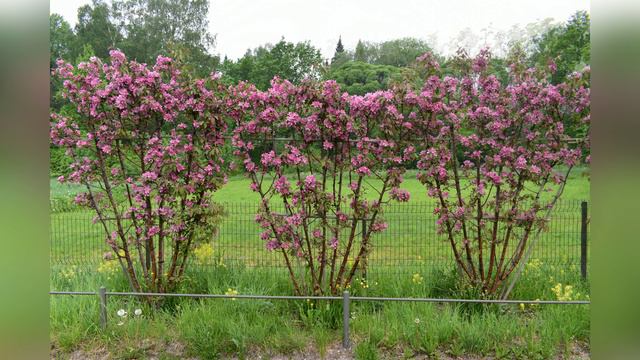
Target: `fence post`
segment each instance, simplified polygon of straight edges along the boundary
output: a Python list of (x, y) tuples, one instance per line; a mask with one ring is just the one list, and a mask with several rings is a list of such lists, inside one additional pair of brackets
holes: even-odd
[[(368, 249), (363, 255), (360, 267), (361, 269), (361, 273), (362, 277), (366, 282), (367, 278), (368, 258)], [(366, 218), (362, 218), (362, 241), (364, 241), (367, 228)]]
[(344, 291), (343, 294), (343, 339), (342, 344), (344, 349), (348, 349), (350, 346), (349, 333), (350, 307), (350, 300), (348, 291)]
[(106, 289), (104, 286), (99, 288), (99, 293), (98, 291), (99, 296), (100, 306), (99, 305), (100, 319), (100, 324), (103, 329), (105, 329), (107, 325), (107, 300)]
[(581, 275), (583, 279), (587, 279), (587, 230), (588, 204), (585, 200), (581, 204)]

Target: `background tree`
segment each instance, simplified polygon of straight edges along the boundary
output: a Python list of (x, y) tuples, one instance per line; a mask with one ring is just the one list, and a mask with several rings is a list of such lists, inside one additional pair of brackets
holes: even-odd
[(296, 85), (306, 78), (316, 79), (320, 78), (320, 69), (322, 62), (320, 51), (308, 42), (291, 43), (282, 38), (275, 46), (268, 44), (246, 52), (244, 56), (236, 61), (225, 61), (221, 67), (223, 77), (227, 82), (236, 83), (240, 81), (247, 81), (253, 83), (259, 89), (264, 90), (268, 88), (272, 79), (276, 76), (290, 81)]
[(108, 58), (110, 49), (122, 46), (122, 35), (114, 22), (113, 13), (109, 5), (105, 2), (101, 0), (93, 0), (92, 4), (84, 5), (78, 9), (78, 17), (75, 32), (77, 36), (77, 43), (75, 46), (76, 56), (85, 45), (90, 44), (96, 55), (101, 58)]
[(49, 16), (49, 20), (50, 24), (49, 28), (50, 62), (50, 68), (56, 67), (55, 66), (57, 59), (71, 60), (73, 57), (74, 44), (76, 41), (76, 36), (68, 22), (64, 20), (62, 16), (54, 13)]
[(370, 64), (360, 61), (349, 61), (327, 73), (326, 78), (335, 80), (343, 90), (353, 95), (364, 95), (365, 93), (388, 89), (393, 81), (401, 78), (401, 70), (395, 66)]
[(334, 55), (331, 61), (331, 66), (334, 67), (338, 67), (350, 60), (350, 55), (346, 52), (341, 40), (341, 36), (340, 36), (338, 41)]
[(404, 38), (398, 39), (383, 42), (378, 45), (375, 57), (371, 60), (373, 64), (388, 65), (399, 67), (405, 67), (415, 62), (417, 57), (427, 52), (432, 52), (431, 47), (423, 40), (415, 38), (408, 37)]
[(121, 47), (131, 58), (140, 62), (153, 63), (158, 55), (170, 55), (185, 63), (190, 64), (193, 71), (202, 76), (209, 74), (219, 62), (218, 58), (209, 54), (215, 43), (215, 37), (208, 32), (209, 23), (208, 19), (209, 9), (209, 2), (205, 0), (119, 0), (113, 2), (112, 13), (116, 24), (125, 38)]
[(581, 70), (585, 65), (590, 63), (590, 17), (588, 13), (583, 11), (579, 11), (574, 14), (566, 24), (554, 27), (540, 36), (534, 38), (534, 52), (531, 57), (532, 61), (539, 66), (547, 66), (550, 59), (553, 60), (558, 69), (551, 80), (555, 83), (563, 82), (567, 75), (575, 71)]
[[(76, 36), (68, 22), (65, 21), (61, 15), (55, 13), (50, 15), (49, 20), (50, 24), (49, 28), (50, 48), (50, 68), (54, 68), (57, 60), (62, 59), (69, 61), (73, 59), (75, 50)], [(62, 85), (60, 80), (54, 77), (50, 77), (50, 107), (54, 109), (60, 109), (62, 102), (60, 98), (57, 94)]]
[(361, 40), (358, 40), (358, 42), (355, 49), (354, 56), (354, 61), (367, 62), (368, 62), (368, 57), (366, 53), (366, 48), (364, 44)]

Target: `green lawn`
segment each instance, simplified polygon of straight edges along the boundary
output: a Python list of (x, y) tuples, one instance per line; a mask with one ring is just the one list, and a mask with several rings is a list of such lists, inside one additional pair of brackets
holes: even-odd
[[(214, 199), (220, 202), (227, 203), (236, 203), (257, 202), (260, 197), (249, 189), (250, 181), (244, 176), (240, 175), (236, 175), (229, 178), (229, 182), (221, 189), (215, 193)], [(563, 200), (574, 200), (581, 201), (590, 199), (590, 188), (587, 168), (579, 168), (572, 171), (563, 196)], [(419, 202), (428, 201), (425, 188), (415, 177), (416, 171), (408, 171), (405, 175), (405, 180), (401, 187), (407, 190), (411, 193), (411, 198), (410, 202)], [(84, 191), (83, 186), (75, 184), (61, 184), (55, 179), (50, 179), (50, 196), (52, 199), (63, 198), (72, 198), (76, 193)], [(367, 195), (372, 199), (376, 194), (370, 190)], [(374, 184), (377, 180), (371, 180)]]
[[(414, 172), (407, 174), (403, 187), (412, 193), (411, 199), (407, 204), (395, 203), (385, 209), (384, 217), (390, 228), (374, 237), (373, 250), (369, 256), (370, 269), (385, 271), (402, 267), (408, 271), (450, 263), (452, 259), (450, 248), (443, 236), (436, 234), (435, 218), (432, 212), (433, 201), (427, 198), (423, 185), (416, 180)], [(249, 180), (236, 175), (214, 195), (215, 200), (225, 205), (227, 215), (222, 222), (219, 235), (213, 241), (215, 262), (222, 259), (225, 264), (255, 267), (266, 267), (283, 266), (279, 254), (265, 251), (264, 242), (257, 237), (261, 230), (253, 219), (258, 201), (257, 194), (249, 190)], [(585, 175), (586, 169), (579, 169), (573, 173), (567, 185), (561, 202), (557, 206), (548, 230), (544, 232), (533, 255), (542, 261), (559, 265), (579, 265), (580, 247), (580, 200), (589, 200), (589, 180)], [(104, 231), (100, 225), (92, 223), (93, 213), (87, 210), (77, 210), (56, 212), (51, 214), (51, 264), (98, 264), (107, 250)], [(51, 198), (69, 198), (81, 190), (80, 186), (60, 184), (52, 179)]]

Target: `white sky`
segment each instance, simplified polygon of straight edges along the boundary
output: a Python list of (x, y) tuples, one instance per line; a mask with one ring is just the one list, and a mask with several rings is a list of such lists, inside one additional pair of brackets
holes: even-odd
[[(435, 49), (446, 53), (449, 49), (448, 42), (467, 27), (477, 34), (484, 28), (507, 30), (517, 23), (521, 26), (548, 18), (565, 22), (576, 10), (589, 10), (589, 0), (395, 0), (391, 1), (375, 0), (335, 0), (313, 1), (291, 0), (210, 0), (210, 32), (216, 35), (217, 41), (214, 52), (235, 59), (242, 56), (248, 48), (253, 48), (266, 43), (277, 43), (283, 35), (286, 40), (294, 42), (308, 40), (322, 51), (323, 57), (328, 58), (332, 57), (339, 35), (347, 49), (353, 49), (359, 39), (375, 42), (408, 36), (426, 39), (436, 37), (438, 44)], [(60, 13), (73, 27), (77, 19), (77, 8), (92, 1), (88, 0), (50, 0), (50, 13)]]

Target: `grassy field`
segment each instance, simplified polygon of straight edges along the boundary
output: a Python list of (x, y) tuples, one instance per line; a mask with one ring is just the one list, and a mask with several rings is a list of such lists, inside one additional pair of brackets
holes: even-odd
[[(361, 302), (352, 304), (351, 324), (353, 348), (347, 352), (340, 350), (341, 304), (325, 302), (246, 300), (170, 300), (155, 308), (132, 298), (109, 297), (109, 326), (106, 330), (99, 329), (98, 302), (94, 296), (64, 297), (51, 296), (50, 319), (51, 356), (57, 358), (172, 359), (269, 358), (286, 359), (347, 358), (364, 359), (433, 358), (564, 359), (589, 357), (589, 305), (496, 306)], [(369, 262), (371, 271), (366, 281), (357, 280), (351, 290), (354, 295), (473, 298), (458, 281), (450, 263), (451, 258), (449, 246), (435, 235), (434, 223), (424, 189), (414, 178), (408, 175), (403, 187), (412, 193), (409, 204), (396, 205), (385, 213), (390, 228), (377, 237)], [(226, 204), (229, 215), (223, 220), (219, 236), (213, 240), (214, 262), (190, 269), (178, 292), (260, 294), (280, 295), (293, 293), (286, 274), (280, 267), (280, 257), (265, 251), (253, 218), (257, 196), (248, 190), (249, 181), (235, 176), (214, 198)], [(588, 299), (589, 284), (580, 278), (577, 263), (579, 244), (579, 201), (589, 200), (589, 182), (583, 169), (572, 175), (548, 232), (544, 235), (512, 297), (516, 299)], [(91, 223), (91, 212), (77, 210), (53, 212), (51, 218), (51, 290), (94, 290), (103, 285), (111, 291), (128, 291), (126, 282), (116, 267), (105, 267), (101, 259), (105, 249), (101, 227)], [(51, 199), (68, 199), (83, 188), (59, 184), (52, 179)], [(125, 319), (115, 315), (120, 308), (129, 312)], [(142, 316), (133, 315), (137, 308), (142, 310)]]
[[(400, 266), (418, 268), (452, 261), (450, 248), (444, 237), (436, 234), (433, 202), (428, 199), (423, 186), (415, 178), (411, 172), (402, 186), (413, 194), (408, 204), (393, 204), (386, 208), (384, 216), (390, 227), (385, 231), (374, 236), (373, 250), (369, 257), (370, 265), (375, 268), (395, 267)], [(245, 266), (283, 266), (280, 257), (264, 250), (264, 243), (258, 236), (260, 229), (253, 219), (259, 198), (256, 193), (249, 191), (249, 181), (242, 177), (234, 177), (214, 195), (215, 200), (224, 204), (227, 214), (221, 223), (219, 235), (212, 240), (215, 253), (211, 261), (222, 260), (227, 263), (239, 263)], [(561, 202), (557, 207), (548, 230), (542, 234), (539, 244), (533, 256), (549, 263), (564, 264), (577, 264), (580, 248), (580, 201), (589, 199), (589, 184), (585, 169), (577, 169), (568, 183)], [(67, 264), (98, 263), (107, 249), (104, 240), (105, 235), (101, 225), (92, 223), (93, 213), (87, 210), (53, 212), (51, 218), (51, 258), (53, 264)], [(51, 190), (51, 199), (68, 199), (83, 188), (76, 185), (63, 185), (52, 179)]]
[[(257, 194), (249, 190), (250, 181), (245, 177), (241, 175), (236, 175), (229, 178), (229, 182), (221, 189), (214, 194), (214, 200), (225, 203), (237, 203), (256, 202), (260, 199)], [(586, 168), (576, 168), (571, 174), (563, 195), (563, 199), (570, 200), (589, 200), (590, 185), (587, 175), (589, 170)], [(425, 187), (415, 177), (416, 171), (409, 170), (405, 175), (405, 180), (401, 187), (407, 190), (411, 193), (411, 199), (408, 203), (425, 201), (427, 198)], [(83, 186), (74, 184), (61, 184), (55, 179), (51, 179), (50, 184), (50, 196), (52, 199), (63, 198), (69, 198), (73, 196), (77, 193), (83, 191)], [(368, 195), (372, 200), (376, 194), (369, 191)], [(369, 180), (374, 184), (378, 180)]]

